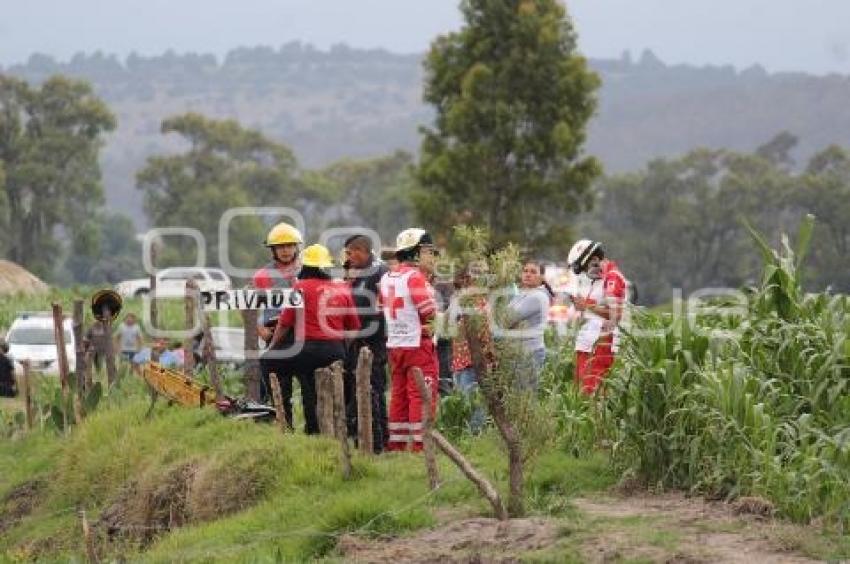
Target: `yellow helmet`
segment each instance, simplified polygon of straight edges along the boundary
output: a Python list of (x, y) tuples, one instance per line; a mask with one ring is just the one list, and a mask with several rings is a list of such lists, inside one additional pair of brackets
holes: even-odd
[(303, 239), (299, 230), (285, 222), (276, 224), (269, 232), (264, 243), (266, 247), (272, 247), (277, 245), (294, 244), (303, 244)]
[(333, 259), (330, 252), (325, 246), (318, 244), (314, 244), (305, 248), (302, 254), (302, 265), (308, 267), (328, 268), (334, 265)]

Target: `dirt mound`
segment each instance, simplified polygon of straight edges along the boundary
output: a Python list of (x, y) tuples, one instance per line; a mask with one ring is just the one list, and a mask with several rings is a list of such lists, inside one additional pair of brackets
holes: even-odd
[(760, 562), (788, 564), (807, 563), (817, 561), (792, 552), (783, 544), (781, 528), (766, 520), (764, 510), (743, 512), (735, 505), (688, 497), (680, 493), (669, 493), (654, 495), (643, 493), (637, 495), (588, 500), (575, 500), (575, 504), (589, 519), (589, 534), (583, 539), (582, 550), (586, 562), (600, 563), (618, 561), (625, 558), (641, 559), (656, 562), (699, 563), (732, 563), (749, 564)]
[(11, 528), (21, 520), (32, 512), (34, 508), (38, 505), (41, 495), (45, 488), (46, 482), (42, 480), (33, 480), (22, 484), (12, 489), (0, 502), (0, 534)]
[(17, 294), (34, 295), (38, 295), (47, 293), (49, 289), (48, 285), (22, 267), (12, 262), (6, 260), (0, 259), (0, 295), (12, 295)]
[(96, 527), (111, 540), (136, 542), (145, 547), (161, 535), (186, 524), (211, 521), (247, 508), (253, 505), (263, 496), (274, 477), (274, 469), (268, 468), (264, 461), (269, 458), (262, 448), (247, 451), (231, 453), (203, 462), (184, 462), (163, 472), (149, 474), (136, 481), (129, 483), (101, 515)]
[(347, 535), (340, 539), (338, 549), (346, 561), (381, 563), (409, 562), (414, 563), (500, 563), (519, 562), (523, 553), (548, 547), (555, 543), (558, 537), (558, 525), (553, 521), (540, 518), (516, 519), (501, 523), (495, 519), (475, 518), (455, 522), (408, 537), (389, 540), (369, 540)]

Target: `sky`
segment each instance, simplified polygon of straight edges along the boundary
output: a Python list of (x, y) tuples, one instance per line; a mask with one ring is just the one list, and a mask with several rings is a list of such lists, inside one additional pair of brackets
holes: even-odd
[[(75, 53), (100, 51), (123, 58), (131, 52), (156, 56), (171, 48), (177, 52), (211, 53), (221, 56), (234, 47), (263, 45), (278, 46), (297, 39), (325, 49), (338, 42), (361, 48), (382, 47), (398, 53), (424, 53), (433, 37), (459, 28), (463, 23), (455, 0), (0, 0), (0, 66), (23, 62), (35, 51), (66, 61)], [(627, 49), (636, 57), (647, 47), (667, 64), (732, 65), (740, 69), (759, 63), (770, 71), (802, 71), (816, 74), (837, 73), (850, 75), (850, 0), (567, 0), (567, 7), (579, 34), (579, 49), (591, 58), (617, 58)]]

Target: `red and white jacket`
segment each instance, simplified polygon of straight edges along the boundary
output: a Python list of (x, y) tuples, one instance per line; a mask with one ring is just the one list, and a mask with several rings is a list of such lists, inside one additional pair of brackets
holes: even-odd
[(612, 336), (612, 351), (616, 352), (618, 348), (620, 337), (618, 326), (622, 309), (626, 301), (628, 283), (613, 261), (605, 260), (602, 266), (602, 277), (598, 279), (591, 279), (584, 275), (580, 277), (578, 286), (577, 295), (587, 300), (588, 306), (593, 305), (604, 304), (615, 309), (617, 315), (609, 319), (605, 318), (592, 312), (588, 309), (583, 312), (580, 319), (580, 326), (576, 339), (575, 351), (592, 352), (599, 339), (603, 337)]
[(387, 272), (382, 278), (380, 284), (380, 304), (385, 316), (387, 327), (387, 348), (418, 348), (422, 340), (430, 338), (427, 324), (435, 316), (436, 310), (435, 292), (423, 273), (416, 267), (404, 264), (396, 270)]

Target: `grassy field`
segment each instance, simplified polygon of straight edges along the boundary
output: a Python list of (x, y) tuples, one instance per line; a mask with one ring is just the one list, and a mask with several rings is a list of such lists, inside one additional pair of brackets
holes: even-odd
[[(666, 311), (637, 311), (602, 395), (584, 397), (572, 383), (573, 354), (570, 342), (552, 342), (533, 411), (545, 417), (546, 437), (527, 435), (546, 445), (528, 469), (524, 503), (532, 519), (511, 522), (515, 536), (502, 541), (478, 519), (491, 511), (457, 469), (441, 459), (442, 487), (429, 492), (422, 458), (408, 453), (355, 458), (352, 479), (342, 479), (337, 445), (328, 439), (281, 433), (272, 427), (224, 419), (212, 412), (159, 405), (149, 420), (143, 383), (128, 373), (83, 424), (60, 432), (45, 417), (33, 433), (22, 431), (17, 400), (2, 400), (0, 412), (0, 561), (71, 560), (85, 554), (80, 512), (94, 524), (94, 546), (101, 558), (149, 561), (337, 561), (351, 558), (395, 562), (443, 544), (459, 553), (430, 554), (430, 559), (508, 557), (531, 562), (604, 562), (731, 561), (745, 554), (752, 561), (779, 561), (788, 556), (831, 560), (850, 559), (850, 307), (847, 297), (804, 294), (799, 283), (798, 260), (787, 242), (779, 252), (762, 245), (766, 265), (761, 286), (748, 294), (746, 308), (730, 309), (722, 302), (707, 302), (691, 317), (678, 317)], [(470, 435), (467, 422), (476, 402), (456, 395), (442, 399), (438, 425), (502, 492), (508, 492), (506, 457), (491, 425), (479, 436)], [(43, 406), (54, 400), (56, 384), (44, 383), (36, 396)], [(0, 306), (6, 319), (29, 302), (8, 300)], [(163, 318), (180, 327), (182, 308), (175, 304)], [(54, 294), (66, 302), (87, 289)], [(237, 373), (225, 377), (234, 391), (241, 389)]]

